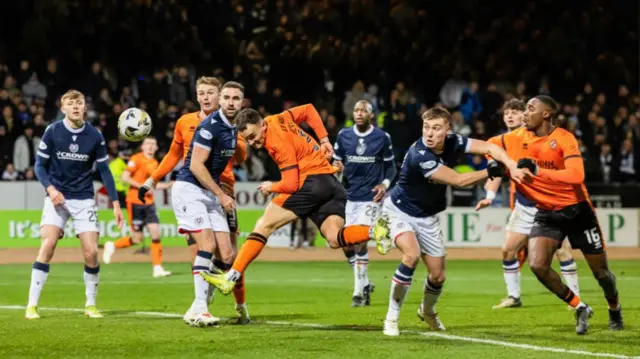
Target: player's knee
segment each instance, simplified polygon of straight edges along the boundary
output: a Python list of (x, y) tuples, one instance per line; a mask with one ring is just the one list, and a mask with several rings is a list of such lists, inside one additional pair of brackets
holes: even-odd
[(98, 263), (98, 253), (97, 248), (88, 248), (83, 250), (83, 254), (84, 258), (86, 264), (90, 266), (96, 266)]
[(529, 266), (532, 272), (538, 276), (544, 276), (550, 269), (550, 267), (541, 261), (536, 260), (534, 259), (530, 259), (529, 264)]
[(573, 257), (570, 252), (562, 248), (559, 248), (556, 253), (558, 261), (564, 262), (569, 261), (573, 259)]
[(417, 264), (420, 259), (420, 255), (419, 251), (415, 253), (403, 253), (402, 258), (402, 263), (411, 268), (415, 268)]
[(503, 260), (512, 260), (517, 258), (517, 251), (514, 249), (509, 247), (505, 244), (502, 248), (502, 252)]
[(429, 275), (429, 281), (433, 284), (439, 286), (443, 285), (446, 279), (446, 275), (444, 270), (440, 271), (432, 271)]

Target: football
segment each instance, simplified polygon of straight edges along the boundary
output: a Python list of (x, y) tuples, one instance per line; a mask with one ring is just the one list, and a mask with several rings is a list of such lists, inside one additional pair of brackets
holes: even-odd
[(129, 108), (121, 113), (119, 117), (118, 124), (119, 133), (127, 140), (133, 142), (140, 142), (147, 136), (150, 134), (152, 127), (152, 122), (148, 113), (138, 108)]

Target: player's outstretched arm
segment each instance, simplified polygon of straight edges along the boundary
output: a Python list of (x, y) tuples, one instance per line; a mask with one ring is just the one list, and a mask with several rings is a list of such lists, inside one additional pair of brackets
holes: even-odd
[(329, 160), (333, 155), (333, 148), (328, 138), (328, 133), (318, 112), (312, 104), (306, 104), (304, 105), (294, 107), (286, 111), (291, 115), (294, 121), (298, 124), (301, 122), (306, 122), (313, 130), (320, 141), (321, 146)]
[(565, 157), (564, 162), (565, 169), (558, 170), (539, 168), (533, 159), (523, 158), (518, 163), (518, 167), (526, 169), (534, 175), (547, 180), (570, 185), (581, 185), (584, 181), (585, 177), (583, 160), (581, 156), (572, 155), (572, 156)]
[(519, 183), (524, 176), (524, 172), (518, 168), (517, 163), (508, 156), (505, 150), (494, 144), (484, 141), (476, 139), (469, 139), (469, 148), (467, 152), (480, 155), (488, 156), (505, 165), (507, 169), (508, 169), (513, 180)]
[[(160, 163), (158, 167), (152, 174), (150, 178), (152, 182), (151, 188), (156, 183), (162, 179), (175, 168), (183, 156), (183, 144), (176, 142), (174, 137), (169, 150)], [(144, 183), (147, 185), (147, 182)]]
[[(574, 185), (579, 185), (583, 183), (585, 178), (584, 165), (583, 159), (576, 139), (572, 134), (566, 133), (558, 144), (564, 156), (564, 169), (558, 170), (539, 168), (534, 159), (522, 158), (518, 163), (518, 167), (528, 169), (532, 174), (548, 180), (563, 184)], [(541, 161), (545, 158), (539, 158)]]
[(465, 173), (459, 173), (447, 166), (440, 164), (435, 171), (432, 172), (429, 177), (432, 181), (457, 187), (465, 187), (479, 182), (485, 179), (489, 176), (487, 169)]

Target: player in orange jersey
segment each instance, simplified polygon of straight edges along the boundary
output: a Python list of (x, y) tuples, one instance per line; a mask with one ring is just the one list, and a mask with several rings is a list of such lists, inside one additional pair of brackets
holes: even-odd
[[(153, 269), (153, 277), (157, 278), (172, 275), (162, 267), (162, 245), (160, 239), (160, 233), (159, 220), (155, 206), (152, 192), (147, 193), (143, 200), (138, 199), (138, 189), (151, 175), (158, 168), (158, 162), (155, 158), (155, 154), (158, 149), (156, 138), (146, 137), (141, 144), (141, 151), (131, 157), (122, 176), (122, 180), (130, 185), (126, 198), (127, 210), (132, 235), (123, 237), (114, 242), (110, 241), (105, 243), (103, 254), (103, 262), (107, 264), (111, 262), (112, 256), (118, 248), (126, 248), (139, 243), (143, 240), (143, 230), (146, 226), (152, 239), (151, 250)], [(158, 185), (158, 189), (165, 189), (170, 187), (172, 183), (164, 182)]]
[[(266, 196), (272, 193), (278, 194), (266, 208), (264, 214), (241, 248), (231, 270), (226, 275), (200, 273), (208, 282), (218, 287), (223, 294), (228, 294), (247, 267), (259, 254), (264, 247), (269, 236), (277, 229), (299, 218), (310, 217), (333, 249), (368, 241), (372, 236), (379, 244), (383, 241), (390, 241), (388, 227), (384, 219), (379, 219), (374, 226), (356, 225), (345, 227), (345, 207), (347, 198), (345, 189), (333, 175), (337, 170), (327, 161), (333, 154), (333, 149), (328, 139), (328, 134), (316, 109), (312, 105), (308, 104), (290, 109), (277, 115), (262, 118), (258, 112), (252, 109), (244, 109), (237, 115), (236, 122), (239, 133), (247, 140), (248, 144), (258, 149), (265, 148), (280, 168), (282, 179), (276, 183), (264, 182), (257, 188)], [(296, 124), (304, 121), (309, 125), (320, 139), (320, 145)]]
[(516, 185), (518, 190), (526, 197), (536, 202), (538, 210), (535, 216), (528, 246), (530, 267), (540, 282), (561, 299), (576, 309), (576, 334), (586, 334), (593, 311), (568, 287), (563, 283), (558, 275), (550, 266), (554, 253), (560, 246), (562, 242), (567, 236), (573, 248), (581, 250), (593, 273), (603, 291), (609, 307), (609, 329), (620, 330), (624, 327), (614, 273), (609, 268), (606, 253), (606, 244), (593, 206), (590, 201), (584, 181), (585, 176), (583, 159), (574, 135), (564, 129), (553, 126), (552, 121), (557, 109), (557, 103), (549, 96), (540, 95), (531, 99), (527, 104), (524, 116), (525, 127), (502, 136), (502, 140), (507, 151), (519, 159), (518, 167), (523, 168), (528, 175), (533, 175), (529, 182)]
[[(526, 248), (528, 238), (534, 222), (534, 217), (537, 211), (535, 202), (524, 197), (521, 193), (516, 191), (515, 183), (513, 181), (510, 186), (510, 206), (512, 211), (505, 229), (505, 241), (502, 248), (503, 264), (503, 273), (508, 295), (497, 305), (493, 306), (493, 309), (521, 307), (522, 303), (520, 296), (520, 272), (522, 265), (526, 259), (526, 254), (521, 259), (518, 254)], [(561, 271), (566, 283), (573, 292), (579, 295), (579, 290), (576, 264), (570, 251), (569, 241), (563, 241), (562, 246), (557, 250), (556, 255), (560, 264)], [(513, 99), (506, 102), (503, 106), (503, 120), (509, 131), (517, 130), (523, 126), (523, 117), (526, 104), (518, 99)], [(485, 185), (487, 196), (476, 205), (477, 210), (490, 206), (501, 184), (501, 178), (488, 179)], [(504, 149), (500, 136), (495, 136), (487, 141)]]
[[(174, 136), (169, 151), (163, 159), (158, 168), (141, 188), (138, 195), (142, 198), (159, 181), (172, 171), (179, 162), (187, 156), (195, 130), (199, 123), (209, 115), (218, 109), (221, 84), (216, 78), (203, 76), (196, 83), (196, 89), (197, 101), (200, 106), (200, 111), (186, 114), (178, 119), (174, 132)], [(238, 223), (236, 209), (231, 213), (226, 213), (230, 231), (230, 245), (216, 241), (216, 249), (214, 254), (213, 265), (224, 272), (230, 268), (237, 252)], [(235, 154), (225, 168), (220, 178), (221, 187), (225, 193), (235, 199), (234, 192), (235, 178), (232, 165), (245, 162), (247, 155), (246, 141), (238, 136)], [(246, 294), (244, 284), (244, 278), (240, 279), (234, 289), (234, 296), (236, 301), (237, 323), (244, 324), (251, 322), (245, 302)], [(196, 243), (190, 235), (186, 234), (187, 242), (191, 256), (192, 263), (198, 250)], [(209, 290), (209, 301), (213, 301), (213, 290)]]

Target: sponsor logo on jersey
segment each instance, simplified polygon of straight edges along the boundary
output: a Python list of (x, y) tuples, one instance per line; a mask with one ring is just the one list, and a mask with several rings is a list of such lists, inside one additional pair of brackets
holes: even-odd
[(76, 153), (70, 152), (57, 151), (56, 154), (57, 158), (62, 160), (81, 161), (85, 162), (88, 161), (90, 156), (87, 154)]
[(221, 156), (224, 157), (232, 157), (234, 155), (235, 151), (235, 145), (233, 148), (229, 149), (222, 149), (221, 152)]
[(350, 163), (375, 163), (376, 161), (376, 157), (374, 156), (360, 156), (348, 155), (347, 158), (347, 162)]

